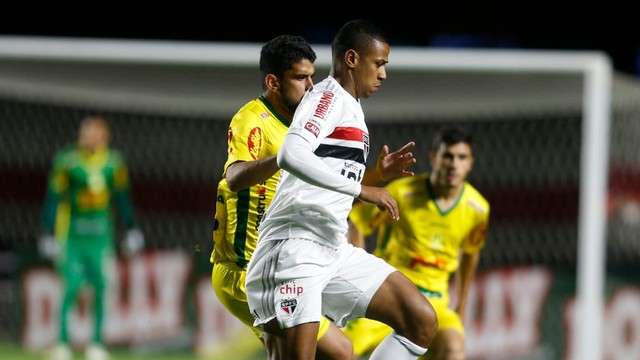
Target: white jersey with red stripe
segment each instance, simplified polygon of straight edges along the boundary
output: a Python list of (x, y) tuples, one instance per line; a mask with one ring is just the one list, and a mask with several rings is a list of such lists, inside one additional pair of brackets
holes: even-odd
[[(295, 113), (287, 136), (297, 135), (307, 141), (314, 154), (322, 160), (329, 170), (360, 184), (364, 175), (366, 159), (369, 151), (369, 136), (360, 102), (348, 93), (332, 76), (317, 84), (304, 96)], [(260, 227), (260, 241), (297, 238), (319, 241), (328, 245), (337, 246), (347, 242), (347, 217), (352, 207), (354, 197), (346, 194), (316, 186), (302, 180), (289, 172), (282, 170), (281, 177), (275, 196)]]

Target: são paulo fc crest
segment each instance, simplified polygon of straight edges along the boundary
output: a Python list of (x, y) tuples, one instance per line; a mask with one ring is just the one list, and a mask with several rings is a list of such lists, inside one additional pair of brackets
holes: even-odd
[(297, 299), (282, 299), (280, 303), (280, 307), (285, 313), (289, 314), (293, 314), (297, 306)]

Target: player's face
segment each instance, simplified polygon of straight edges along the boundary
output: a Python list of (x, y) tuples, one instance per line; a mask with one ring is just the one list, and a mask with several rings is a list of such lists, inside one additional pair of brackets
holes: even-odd
[(109, 139), (109, 132), (107, 128), (101, 123), (97, 121), (90, 121), (82, 124), (79, 134), (79, 143), (80, 147), (90, 151), (95, 151), (99, 149), (104, 148), (107, 146)]
[(472, 168), (473, 162), (473, 157), (471, 148), (468, 143), (461, 142), (452, 145), (448, 145), (444, 143), (441, 144), (437, 152), (431, 154), (431, 163), (433, 172), (436, 176), (437, 185), (451, 187), (457, 187), (463, 184)]
[(373, 39), (369, 45), (367, 51), (360, 55), (359, 61), (355, 69), (355, 78), (358, 96), (366, 98), (378, 91), (386, 77), (386, 65), (388, 61), (390, 50), (388, 43)]
[(293, 113), (297, 107), (305, 93), (309, 89), (313, 86), (313, 80), (312, 78), (315, 73), (315, 69), (313, 63), (307, 59), (302, 59), (292, 65), (291, 69), (286, 70), (280, 80), (280, 88), (279, 92), (284, 106)]

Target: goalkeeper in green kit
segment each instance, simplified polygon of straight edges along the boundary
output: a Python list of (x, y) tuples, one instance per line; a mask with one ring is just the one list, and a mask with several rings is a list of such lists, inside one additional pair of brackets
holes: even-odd
[(86, 352), (87, 360), (107, 360), (108, 354), (103, 346), (102, 331), (105, 314), (105, 292), (108, 282), (107, 266), (111, 263), (114, 251), (113, 239), (114, 227), (112, 208), (114, 204), (128, 229), (125, 238), (123, 251), (128, 255), (134, 254), (144, 246), (144, 239), (141, 232), (135, 227), (133, 210), (129, 195), (129, 183), (127, 169), (119, 153), (108, 148), (110, 133), (106, 121), (100, 116), (89, 116), (82, 121), (77, 144), (71, 145), (58, 153), (53, 160), (53, 167), (48, 182), (48, 189), (43, 214), (44, 233), (39, 240), (39, 250), (44, 255), (55, 260), (63, 285), (63, 294), (60, 321), (59, 344), (53, 349), (52, 358), (63, 360), (71, 359), (68, 324), (69, 314), (83, 285), (88, 284), (94, 289), (94, 332)]

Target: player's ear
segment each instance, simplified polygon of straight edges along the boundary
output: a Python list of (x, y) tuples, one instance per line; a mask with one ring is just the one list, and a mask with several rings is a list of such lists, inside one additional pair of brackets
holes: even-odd
[(348, 68), (352, 69), (356, 67), (358, 63), (359, 59), (359, 56), (357, 52), (353, 49), (348, 49), (345, 53), (344, 57), (344, 61)]
[(276, 75), (272, 74), (267, 74), (264, 79), (264, 86), (266, 90), (274, 91), (278, 91), (279, 87), (279, 80)]

